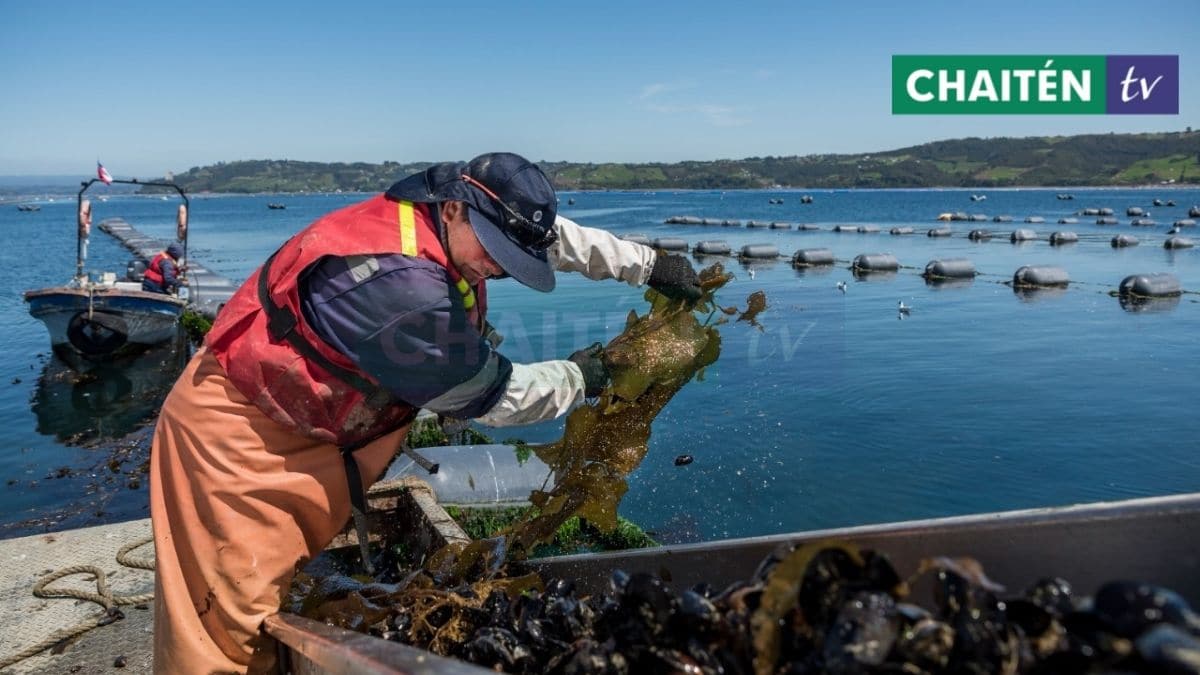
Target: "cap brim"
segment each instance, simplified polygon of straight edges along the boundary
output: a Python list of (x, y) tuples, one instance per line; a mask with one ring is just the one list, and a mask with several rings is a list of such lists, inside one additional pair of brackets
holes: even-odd
[(520, 246), (511, 240), (493, 223), (473, 207), (468, 207), (469, 220), (480, 243), (492, 259), (510, 276), (522, 284), (540, 292), (549, 292), (555, 288), (555, 278), (554, 271), (545, 252), (534, 253)]

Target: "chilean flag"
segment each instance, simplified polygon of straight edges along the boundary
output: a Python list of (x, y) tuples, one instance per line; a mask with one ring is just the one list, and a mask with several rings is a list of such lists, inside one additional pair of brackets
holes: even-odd
[(111, 184), (113, 180), (112, 176), (104, 166), (97, 160), (97, 175), (99, 179), (107, 185)]

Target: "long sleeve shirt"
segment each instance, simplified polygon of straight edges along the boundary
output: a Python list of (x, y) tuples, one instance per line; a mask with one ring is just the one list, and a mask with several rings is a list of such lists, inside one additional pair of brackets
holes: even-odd
[[(472, 418), (492, 426), (523, 424), (558, 417), (583, 399), (584, 381), (578, 365), (564, 359), (527, 364), (512, 363), (468, 321), (462, 298), (443, 267), (422, 258), (393, 254), (380, 256), (327, 256), (308, 269), (301, 280), (301, 309), (308, 324), (322, 338), (407, 403), (458, 418)], [(656, 256), (650, 247), (623, 241), (603, 230), (583, 227), (560, 215), (554, 223), (560, 238), (547, 252), (556, 270), (578, 272), (592, 279), (617, 279), (637, 287), (647, 282)]]

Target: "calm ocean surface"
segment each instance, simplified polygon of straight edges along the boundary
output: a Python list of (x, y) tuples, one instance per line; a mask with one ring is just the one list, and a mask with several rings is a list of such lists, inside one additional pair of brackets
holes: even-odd
[[(1062, 190), (987, 190), (987, 201), (970, 202), (968, 190), (814, 191), (815, 204), (801, 206), (798, 191), (610, 193), (564, 193), (562, 212), (583, 224), (625, 233), (725, 240), (732, 246), (767, 242), (788, 256), (798, 248), (829, 247), (841, 262), (830, 270), (800, 273), (784, 262), (747, 268), (728, 260), (737, 277), (721, 298), (741, 304), (751, 291), (765, 289), (771, 307), (761, 317), (765, 333), (740, 325), (723, 327), (723, 353), (702, 382), (688, 384), (655, 421), (648, 457), (632, 478), (621, 512), (669, 541), (709, 539), (1200, 490), (1200, 294), (1130, 312), (1108, 294), (1130, 273), (1171, 272), (1191, 291), (1200, 291), (1200, 250), (1164, 251), (1165, 230), (1200, 200), (1200, 189), (1072, 190), (1074, 201), (1055, 199)], [(0, 536), (145, 516), (145, 479), (136, 477), (147, 443), (144, 427), (171, 381), (163, 364), (74, 386), (50, 357), (44, 327), (29, 316), (20, 292), (65, 281), (74, 270), (74, 195), (22, 214), (10, 201), (0, 204), (0, 318), (6, 328), (0, 384)], [(491, 285), (491, 320), (507, 338), (502, 350), (517, 362), (563, 357), (578, 347), (615, 336), (630, 308), (644, 309), (640, 293), (623, 285), (561, 275), (557, 292), (543, 296), (506, 281)], [(319, 215), (363, 196), (193, 196), (190, 256), (226, 276), (241, 280), (287, 237)], [(96, 220), (119, 215), (150, 235), (172, 234), (175, 203), (124, 195), (94, 205)], [(1002, 283), (1024, 264), (1061, 265), (1073, 280), (1069, 290), (1021, 296)], [(919, 275), (927, 261), (953, 257), (970, 257), (982, 275), (966, 285), (929, 287)], [(671, 215), (820, 224), (817, 232), (663, 225)], [(897, 274), (857, 281), (846, 268), (855, 254), (890, 251), (905, 267)], [(923, 233), (945, 211), (1012, 215), (1016, 223), (953, 223), (954, 238), (930, 240)], [(128, 254), (104, 234), (92, 237), (89, 268), (123, 270)], [(1084, 207), (1113, 207), (1122, 225), (1054, 224)], [(561, 423), (488, 433), (539, 442), (558, 438)], [(1149, 210), (1158, 227), (1134, 228), (1123, 214), (1130, 205)], [(1054, 249), (1044, 239), (1054, 230), (1075, 230), (1081, 242)], [(1042, 240), (1013, 246), (1006, 234), (1019, 226), (1037, 230)], [(882, 234), (833, 233), (833, 224), (879, 224)], [(1136, 248), (1112, 249), (1107, 242), (1116, 233), (1133, 233), (1143, 242)], [(999, 234), (991, 242), (971, 243), (964, 234), (977, 226)], [(918, 235), (890, 236), (887, 228), (912, 224)], [(694, 454), (694, 464), (675, 468), (673, 457)], [(897, 301), (914, 308), (906, 320), (898, 320)], [(1154, 198), (1175, 200), (1177, 207), (1152, 207)], [(1046, 224), (1020, 223), (1029, 215), (1044, 216)], [(284, 201), (288, 209), (269, 211), (267, 201)]]

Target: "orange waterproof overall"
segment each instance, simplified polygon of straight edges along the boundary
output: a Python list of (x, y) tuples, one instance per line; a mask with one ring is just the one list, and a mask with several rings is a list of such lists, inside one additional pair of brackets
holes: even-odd
[[(319, 256), (400, 252), (436, 261), (458, 282), (457, 272), (449, 265), (426, 206), (390, 201), (381, 196), (328, 215), (295, 236), (271, 258), (265, 284), (258, 284), (263, 268), (254, 274), (226, 305), (208, 337), (164, 402), (155, 432), (151, 457), (150, 497), (157, 559), (155, 603), (155, 673), (260, 672), (274, 667), (274, 645), (259, 632), (263, 619), (277, 611), (295, 571), (330, 543), (350, 516), (350, 496), (340, 448), (374, 438), (354, 453), (365, 490), (387, 467), (408, 431), (412, 409), (400, 403), (374, 408), (370, 397), (294, 351), (292, 343), (271, 335), (262, 297), (299, 315), (296, 277)], [(294, 329), (337, 369), (351, 369), (359, 378), (370, 378), (314, 335), (301, 318)], [(478, 289), (480, 302), (459, 283), (467, 307), (482, 316), (483, 288)]]

